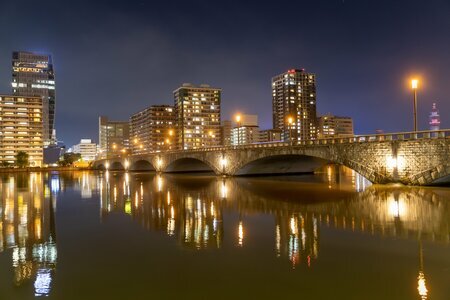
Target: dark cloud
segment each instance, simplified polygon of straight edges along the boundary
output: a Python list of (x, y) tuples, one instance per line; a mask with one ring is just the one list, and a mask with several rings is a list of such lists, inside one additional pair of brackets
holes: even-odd
[(400, 131), (412, 129), (411, 96), (405, 81), (414, 72), (424, 77), (424, 85), (419, 92), (419, 112), (421, 128), (427, 128), (427, 117), (432, 102), (436, 101), (441, 111), (443, 127), (450, 127), (448, 91), (450, 59), (448, 53), (450, 42), (450, 4), (446, 1), (337, 1), (300, 1), (263, 3), (259, 2), (168, 1), (140, 1), (9, 1), (0, 5), (0, 92), (10, 93), (10, 58), (12, 50), (27, 50), (49, 52), (54, 56), (57, 86), (57, 134), (70, 145), (85, 137), (97, 139), (97, 116), (103, 114), (118, 119), (127, 119), (129, 115), (151, 104), (173, 103), (172, 91), (184, 82), (206, 83), (223, 88), (223, 119), (236, 111), (259, 114), (262, 127), (271, 127), (271, 103), (270, 78), (290, 68), (304, 68), (318, 75), (318, 111), (352, 116), (355, 120), (357, 133), (372, 132), (379, 127), (388, 131)]

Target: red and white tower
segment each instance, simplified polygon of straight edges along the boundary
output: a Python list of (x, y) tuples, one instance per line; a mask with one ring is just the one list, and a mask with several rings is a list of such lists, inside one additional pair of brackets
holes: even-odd
[(429, 120), (430, 130), (439, 130), (440, 128), (440, 117), (439, 112), (436, 106), (436, 103), (433, 103), (432, 110), (429, 116)]

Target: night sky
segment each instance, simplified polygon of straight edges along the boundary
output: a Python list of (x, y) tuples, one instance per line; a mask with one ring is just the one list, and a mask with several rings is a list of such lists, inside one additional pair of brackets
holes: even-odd
[(132, 1), (12, 1), (0, 0), (0, 93), (11, 93), (11, 51), (18, 50), (45, 52), (53, 55), (56, 78), (56, 126), (58, 138), (70, 146), (83, 138), (98, 140), (98, 115), (106, 115), (113, 119), (128, 120), (130, 115), (153, 104), (173, 104), (173, 91), (183, 83), (206, 84), (222, 88), (222, 119), (229, 119), (234, 112), (258, 114), (261, 128), (272, 128), (271, 78), (291, 68), (303, 68), (317, 75), (317, 95), (318, 113), (323, 114), (329, 112), (353, 117), (356, 133), (372, 133), (378, 128), (388, 132), (412, 130), (412, 96), (408, 81), (413, 74), (422, 79), (418, 91), (420, 129), (428, 129), (428, 115), (433, 102), (437, 102), (442, 121), (441, 128), (450, 128), (450, 0), (395, 0), (329, 0), (250, 2), (232, 1)]

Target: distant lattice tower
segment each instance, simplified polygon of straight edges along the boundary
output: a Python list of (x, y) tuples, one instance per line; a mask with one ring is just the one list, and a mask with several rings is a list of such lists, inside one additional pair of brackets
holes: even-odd
[(429, 120), (430, 130), (439, 130), (440, 128), (440, 117), (439, 112), (436, 106), (436, 103), (433, 103), (432, 110), (429, 116)]

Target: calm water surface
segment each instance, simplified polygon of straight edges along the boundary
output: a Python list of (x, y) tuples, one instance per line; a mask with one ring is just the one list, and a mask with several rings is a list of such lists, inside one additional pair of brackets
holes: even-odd
[(328, 165), (320, 174), (282, 177), (222, 178), (204, 174), (186, 175), (160, 175), (144, 173), (96, 173), (92, 172), (13, 174), (1, 174), (0, 191), (0, 299), (32, 299), (36, 297), (47, 297), (53, 299), (307, 299), (450, 299), (450, 188), (428, 187), (373, 186), (352, 171)]

